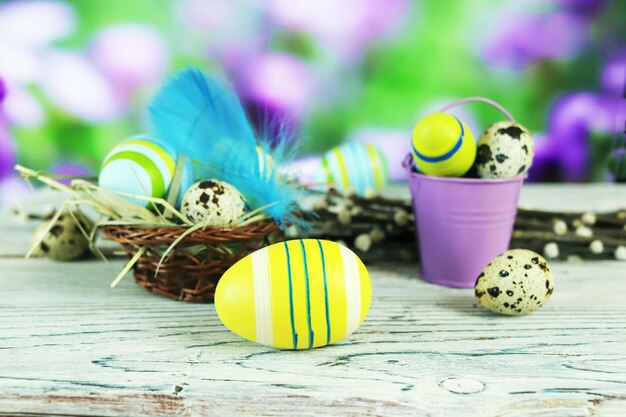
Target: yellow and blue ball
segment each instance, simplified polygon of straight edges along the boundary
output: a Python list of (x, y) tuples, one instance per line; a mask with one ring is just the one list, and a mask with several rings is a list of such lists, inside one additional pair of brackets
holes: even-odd
[(464, 175), (473, 165), (476, 155), (476, 142), (471, 132), (466, 124), (450, 114), (444, 113), (433, 113), (420, 120), (416, 125), (413, 132), (412, 147), (412, 154), (418, 170), (428, 175), (450, 177), (459, 177)]
[(323, 346), (337, 342), (354, 332), (361, 324), (369, 310), (371, 298), (371, 285), (368, 273), (361, 260), (349, 249), (331, 241), (311, 239), (304, 239), (277, 243), (261, 249), (245, 257), (230, 268), (220, 279), (215, 294), (215, 306), (218, 316), (226, 327), (243, 338), (271, 347), (285, 349), (306, 349)]
[[(161, 146), (153, 141), (142, 138), (133, 138), (116, 145), (104, 159), (99, 177), (99, 187), (136, 195), (157, 198), (165, 197), (173, 178), (176, 166), (174, 158)], [(149, 205), (147, 201), (130, 197), (125, 197), (130, 201), (145, 207)]]
[(326, 152), (322, 158), (323, 175), (326, 182), (334, 183), (336, 188), (340, 190), (354, 189), (358, 195), (363, 195), (369, 189), (377, 189), (386, 185), (389, 179), (389, 170), (387, 160), (382, 151), (370, 144), (366, 144), (358, 142), (349, 142), (336, 147)]

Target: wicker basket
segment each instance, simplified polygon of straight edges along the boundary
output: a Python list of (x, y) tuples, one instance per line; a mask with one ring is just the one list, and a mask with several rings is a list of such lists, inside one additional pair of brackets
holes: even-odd
[(152, 228), (136, 226), (107, 226), (102, 228), (103, 233), (111, 239), (119, 243), (131, 259), (141, 246), (147, 249), (134, 266), (134, 276), (137, 284), (149, 291), (177, 300), (195, 302), (213, 301), (217, 281), (227, 269), (244, 256), (271, 243), (282, 240), (282, 233), (273, 221), (261, 221), (244, 226), (227, 229), (209, 228), (195, 231), (184, 237), (168, 255), (161, 265), (157, 274), (156, 270), (162, 255), (169, 246), (187, 230), (185, 227), (174, 227)]

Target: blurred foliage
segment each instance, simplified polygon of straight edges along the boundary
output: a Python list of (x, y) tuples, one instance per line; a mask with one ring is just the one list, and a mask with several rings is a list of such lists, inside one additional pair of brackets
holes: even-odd
[[(547, 132), (554, 101), (569, 91), (601, 91), (600, 74), (609, 53), (623, 48), (626, 35), (623, 19), (626, 14), (626, 2), (612, 1), (591, 19), (588, 38), (575, 54), (558, 59), (539, 59), (528, 65), (513, 68), (488, 62), (480, 51), (491, 33), (490, 26), (498, 22), (498, 10), (507, 8), (499, 0), (457, 1), (410, 1), (393, 28), (370, 38), (364, 47), (356, 42), (354, 57), (340, 59), (311, 29), (282, 25), (273, 21), (261, 2), (244, 2), (237, 8), (221, 0), (220, 7), (232, 7), (235, 13), (249, 13), (251, 26), (242, 25), (241, 32), (252, 31), (252, 35), (226, 46), (218, 45), (225, 22), (217, 22), (214, 28), (194, 27), (182, 10), (194, 2), (173, 0), (123, 0), (91, 1), (67, 0), (76, 17), (76, 27), (71, 35), (55, 41), (51, 48), (87, 54), (96, 33), (119, 24), (133, 22), (158, 30), (168, 51), (165, 74), (189, 65), (197, 65), (206, 69), (224, 68), (250, 106), (296, 120), (294, 125), (307, 139), (302, 148), (304, 152), (321, 152), (341, 142), (362, 127), (372, 126), (409, 132), (419, 117), (445, 103), (464, 96), (486, 96), (503, 104), (532, 132)], [(62, 109), (34, 82), (23, 87), (39, 101), (46, 116), (45, 121), (35, 127), (16, 123), (11, 123), (11, 133), (17, 146), (18, 162), (37, 169), (48, 169), (60, 160), (72, 161), (97, 171), (99, 162), (114, 144), (127, 137), (145, 130), (145, 107), (159, 83), (155, 81), (132, 88), (128, 105), (120, 116), (104, 120), (86, 120)], [(269, 105), (257, 96), (247, 94), (255, 69), (247, 67), (253, 60), (227, 61), (239, 53), (242, 47), (256, 42), (261, 45), (252, 55), (284, 53), (291, 55), (316, 78), (318, 87), (310, 97), (304, 113), (293, 115), (284, 107)], [(613, 144), (606, 131), (593, 133), (589, 130), (590, 158), (589, 179), (603, 180)], [(485, 127), (501, 117), (494, 109), (473, 104), (469, 110), (478, 126)], [(560, 5), (547, 3), (538, 8), (543, 13), (558, 13)], [(527, 10), (536, 10), (537, 4), (529, 1)], [(384, 10), (385, 3), (369, 2)], [(513, 2), (520, 9), (521, 2)], [(322, 15), (310, 19), (322, 19)]]

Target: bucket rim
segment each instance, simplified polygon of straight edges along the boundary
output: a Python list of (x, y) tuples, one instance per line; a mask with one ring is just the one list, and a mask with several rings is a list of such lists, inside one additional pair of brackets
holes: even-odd
[(470, 178), (448, 177), (443, 177), (427, 175), (422, 174), (415, 172), (411, 172), (411, 176), (418, 179), (422, 181), (454, 182), (458, 183), (479, 184), (498, 184), (514, 182), (521, 182), (526, 179), (527, 175), (524, 175), (507, 178), (497, 178), (493, 179), (489, 178)]
[(422, 174), (414, 171), (413, 172), (414, 162), (410, 153), (408, 153), (403, 162), (403, 167), (406, 169), (409, 179), (424, 181), (446, 182), (472, 184), (478, 185), (487, 184), (497, 184), (523, 182), (528, 177), (527, 173), (521, 175), (508, 178), (472, 178), (450, 177), (435, 176)]

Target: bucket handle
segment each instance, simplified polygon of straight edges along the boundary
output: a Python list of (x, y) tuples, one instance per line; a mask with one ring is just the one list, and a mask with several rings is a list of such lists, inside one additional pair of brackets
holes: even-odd
[(411, 153), (409, 152), (405, 157), (402, 163), (403, 169), (404, 167), (407, 172), (407, 176), (409, 176), (412, 174), (414, 166), (414, 161)]
[(449, 104), (439, 111), (443, 113), (457, 106), (465, 103), (474, 102), (481, 102), (490, 105), (498, 110), (513, 123), (515, 121), (512, 115), (503, 106), (496, 102), (492, 100), (482, 97), (476, 96), (474, 97), (469, 97), (457, 100)]
[[(477, 96), (473, 96), (457, 100), (447, 105), (440, 110), (442, 113), (447, 111), (462, 104), (473, 102), (481, 102), (489, 105), (495, 108), (501, 112), (509, 121), (514, 122), (515, 120), (511, 113), (507, 110), (500, 104), (494, 101), (484, 97)], [(414, 165), (414, 161), (410, 152), (403, 160), (402, 165), (407, 171), (407, 175), (411, 175), (413, 171)]]

